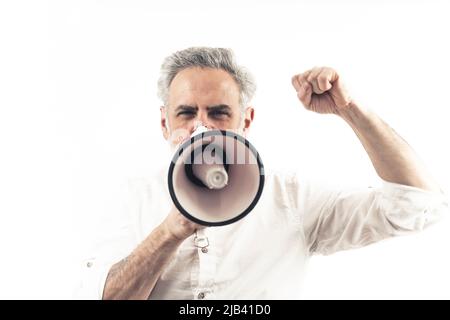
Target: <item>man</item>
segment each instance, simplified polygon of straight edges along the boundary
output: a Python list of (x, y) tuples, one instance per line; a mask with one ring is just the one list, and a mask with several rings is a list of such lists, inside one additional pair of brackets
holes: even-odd
[[(227, 226), (206, 228), (189, 221), (176, 210), (170, 199), (164, 177), (140, 182), (133, 190), (135, 198), (131, 203), (115, 238), (105, 243), (103, 251), (89, 259), (86, 264), (86, 276), (82, 288), (86, 297), (109, 299), (233, 299), (298, 298), (305, 264), (311, 254), (330, 254), (334, 252), (363, 246), (388, 237), (420, 230), (434, 220), (447, 207), (440, 188), (428, 174), (409, 145), (375, 114), (351, 99), (336, 71), (330, 68), (318, 67), (292, 77), (292, 84), (301, 103), (309, 110), (324, 114), (334, 114), (345, 121), (355, 132), (368, 154), (381, 180), (381, 188), (359, 190), (331, 190), (299, 180), (295, 174), (287, 175), (267, 173), (265, 187), (259, 203), (247, 217)], [(249, 105), (256, 87), (250, 74), (236, 63), (231, 51), (225, 49), (199, 47), (176, 52), (163, 62), (159, 84), (159, 94), (164, 103), (161, 109), (161, 127), (164, 138), (174, 145), (187, 137), (200, 123), (210, 129), (238, 130), (246, 136), (254, 118), (254, 109)], [(208, 245), (199, 246), (194, 237), (207, 239)]]

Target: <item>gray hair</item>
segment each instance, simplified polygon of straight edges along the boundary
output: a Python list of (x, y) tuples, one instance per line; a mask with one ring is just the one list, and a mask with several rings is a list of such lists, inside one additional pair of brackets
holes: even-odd
[(167, 106), (169, 91), (169, 86), (177, 74), (184, 69), (195, 67), (221, 69), (228, 72), (234, 79), (238, 85), (240, 92), (240, 104), (243, 109), (251, 100), (256, 90), (256, 84), (253, 77), (247, 69), (237, 64), (234, 54), (231, 49), (223, 48), (197, 47), (192, 47), (184, 50), (178, 51), (167, 57), (165, 59), (161, 67), (158, 83), (158, 96)]

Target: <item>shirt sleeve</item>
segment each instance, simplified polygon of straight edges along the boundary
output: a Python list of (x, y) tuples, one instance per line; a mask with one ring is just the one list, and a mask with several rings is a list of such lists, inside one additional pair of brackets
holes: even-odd
[(81, 268), (81, 277), (78, 288), (75, 291), (75, 298), (93, 300), (102, 299), (105, 284), (110, 268), (116, 263), (130, 254), (133, 249), (137, 246), (137, 241), (135, 225), (133, 217), (133, 212), (137, 211), (138, 201), (136, 187), (130, 179), (121, 185), (115, 199), (112, 199), (109, 204), (105, 206), (108, 211), (108, 217), (104, 224), (106, 226), (100, 226), (91, 250), (82, 263)]
[(359, 189), (340, 190), (310, 182), (303, 185), (297, 185), (297, 189), (300, 194), (297, 201), (303, 218), (303, 229), (306, 243), (310, 253), (328, 255), (337, 251), (358, 248), (389, 237), (406, 234), (422, 230), (427, 226), (438, 220), (444, 213), (448, 212), (448, 201), (445, 195), (441, 193), (428, 191), (414, 187), (388, 182), (381, 179), (381, 186), (376, 188), (371, 187)]

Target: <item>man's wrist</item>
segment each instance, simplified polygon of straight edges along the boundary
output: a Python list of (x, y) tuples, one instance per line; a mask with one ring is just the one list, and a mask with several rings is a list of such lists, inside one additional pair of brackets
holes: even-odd
[(353, 101), (349, 101), (348, 105), (338, 110), (337, 114), (344, 120), (354, 129), (368, 129), (372, 126), (375, 119), (375, 115), (367, 109), (363, 108), (358, 104)]
[(160, 236), (164, 243), (176, 245), (179, 245), (181, 242), (185, 240), (185, 238), (180, 237), (173, 232), (166, 221), (164, 221), (159, 225), (158, 230), (158, 232)]

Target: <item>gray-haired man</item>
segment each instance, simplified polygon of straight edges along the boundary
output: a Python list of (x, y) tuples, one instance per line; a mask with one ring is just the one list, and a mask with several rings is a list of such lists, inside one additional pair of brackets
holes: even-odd
[[(306, 108), (318, 113), (333, 114), (342, 119), (353, 129), (367, 152), (381, 180), (381, 187), (355, 190), (335, 190), (301, 180), (294, 174), (266, 173), (266, 185), (260, 201), (249, 216), (231, 225), (213, 228), (204, 228), (188, 220), (173, 207), (166, 187), (164, 175), (151, 180), (143, 180), (133, 189), (134, 201), (110, 242), (104, 242), (109, 254), (102, 254), (102, 249), (88, 261), (83, 288), (86, 297), (109, 299), (231, 299), (299, 298), (305, 261), (313, 254), (329, 254), (334, 252), (363, 246), (388, 237), (419, 230), (434, 220), (447, 206), (439, 187), (426, 171), (409, 145), (375, 114), (351, 99), (336, 71), (330, 68), (319, 67), (294, 76), (291, 81), (299, 99)], [(231, 50), (199, 47), (176, 52), (164, 61), (158, 86), (160, 97), (165, 105), (161, 109), (161, 127), (164, 138), (172, 143), (179, 141), (178, 132), (192, 133), (199, 122), (209, 128), (240, 130), (246, 136), (256, 113), (250, 103), (256, 87), (250, 73), (237, 64)], [(194, 233), (208, 238), (209, 246), (200, 248), (194, 244)]]

